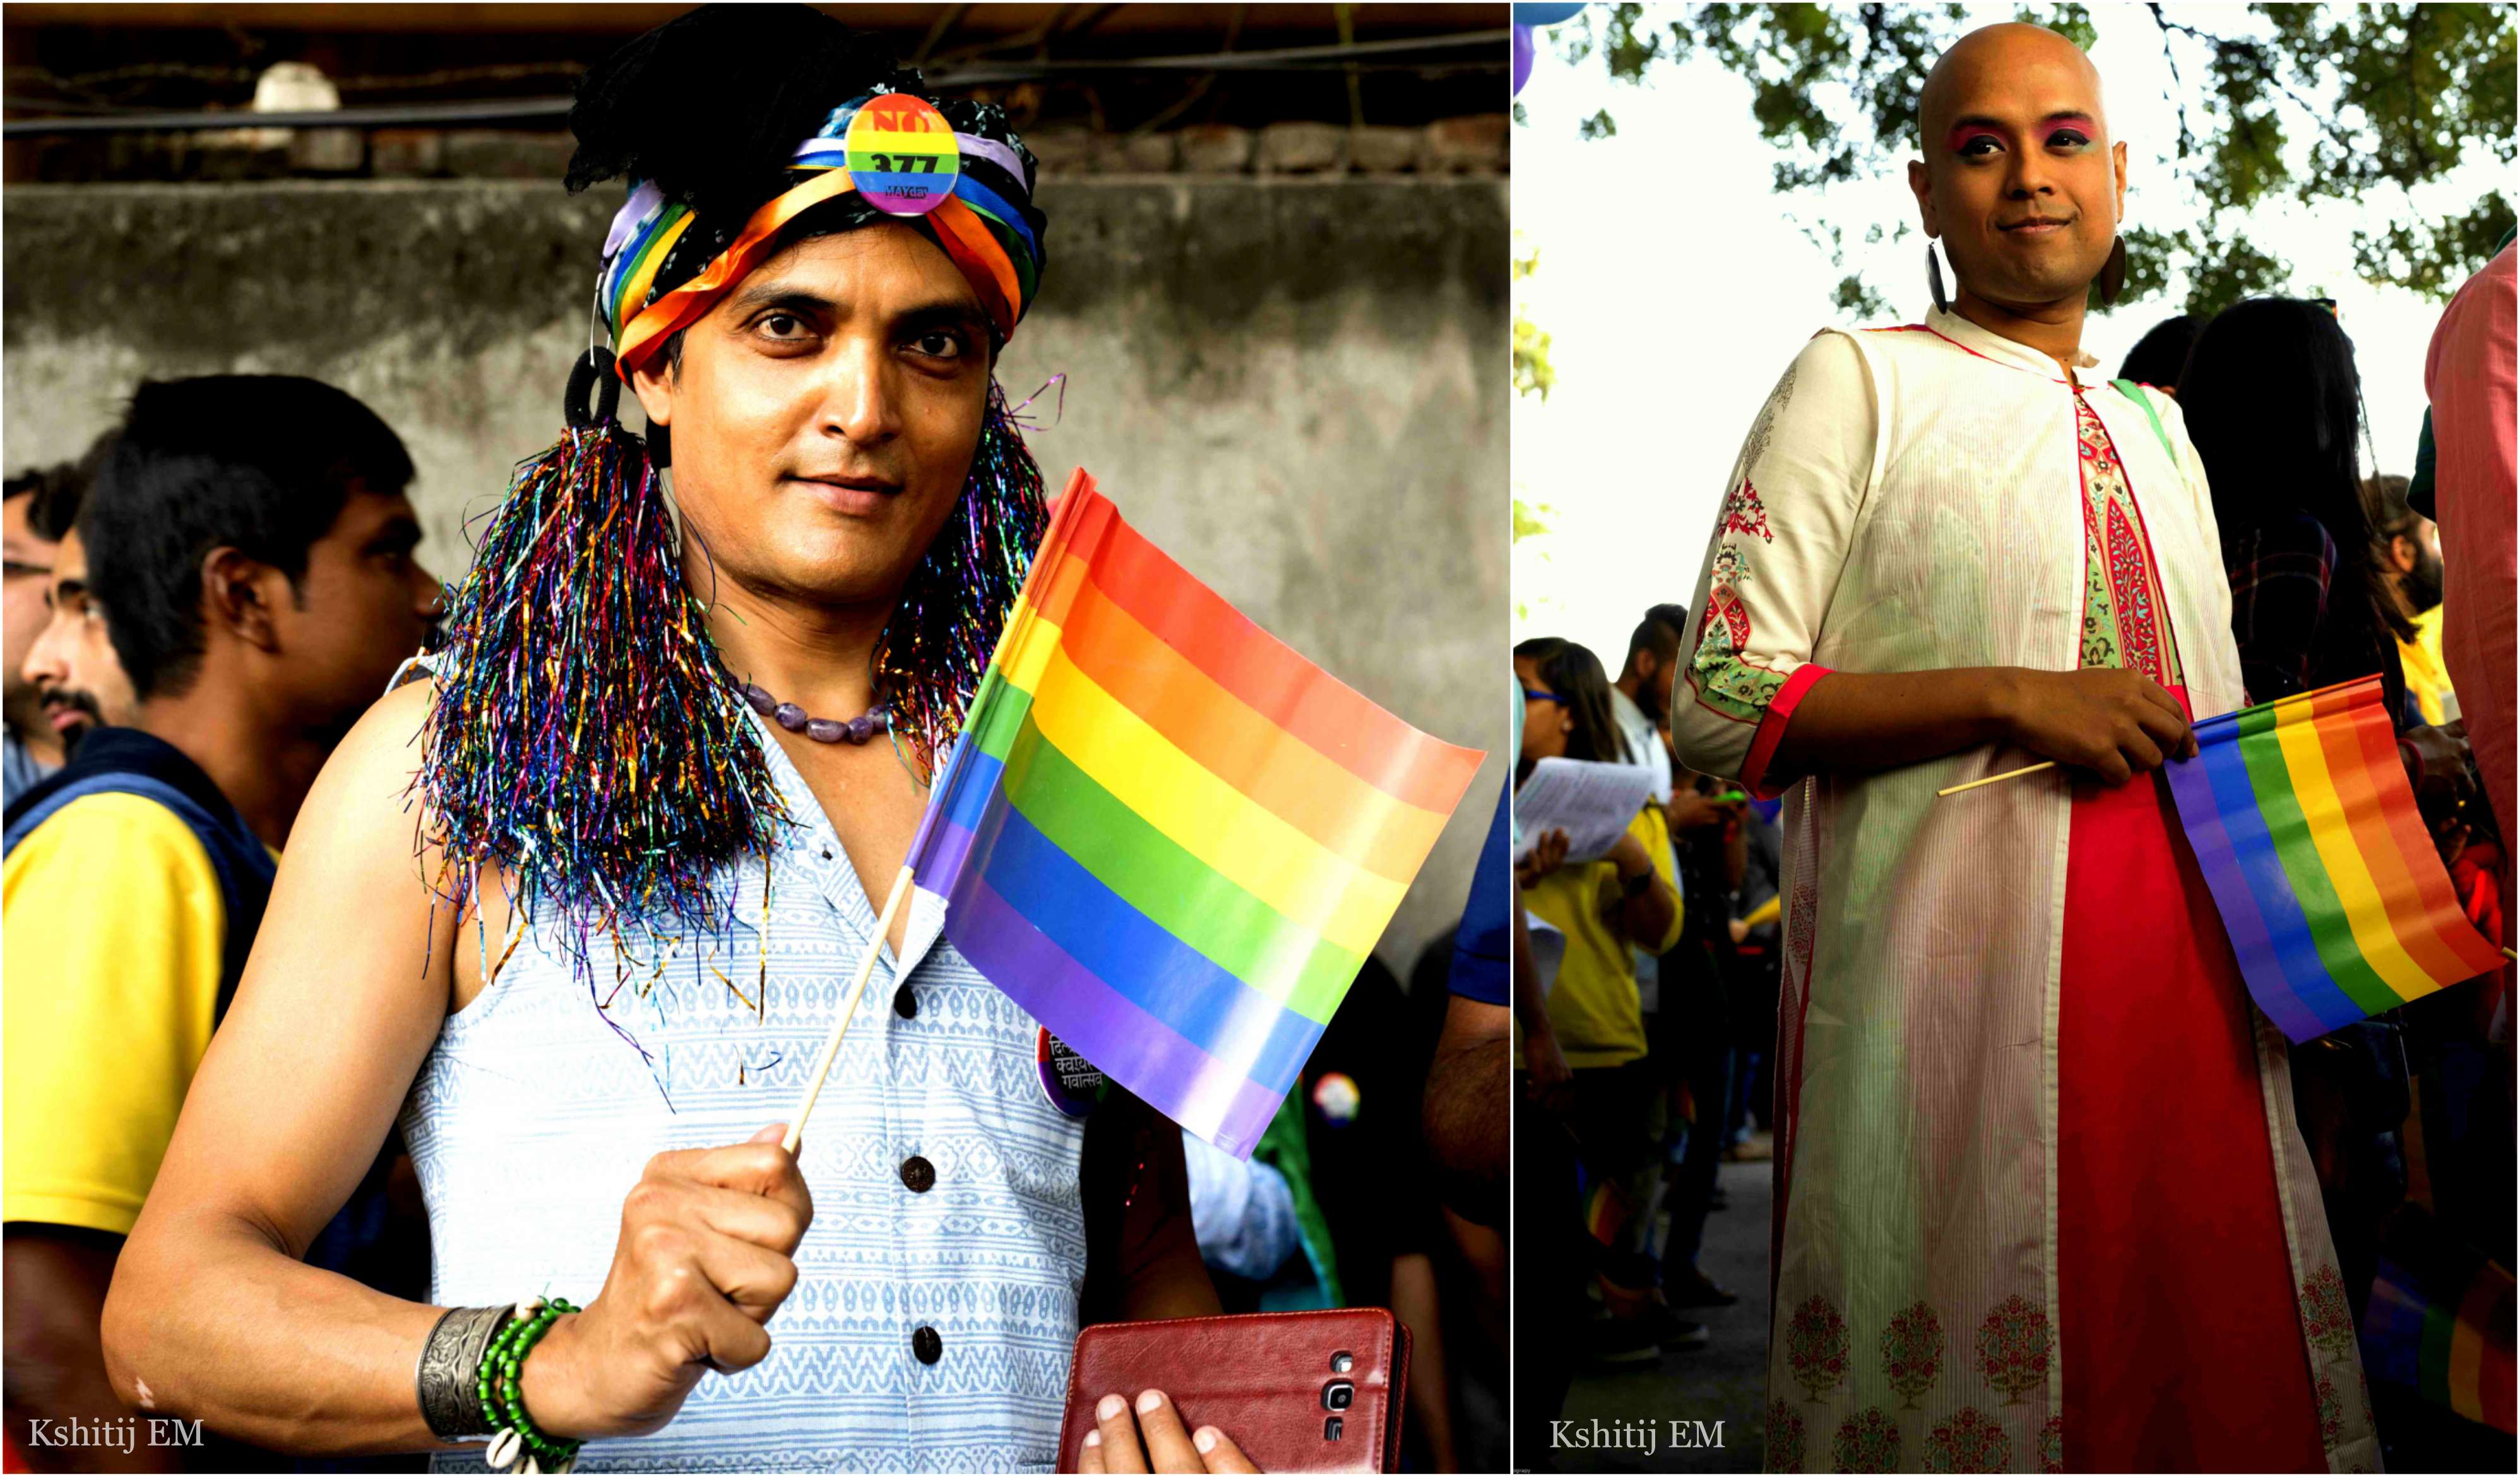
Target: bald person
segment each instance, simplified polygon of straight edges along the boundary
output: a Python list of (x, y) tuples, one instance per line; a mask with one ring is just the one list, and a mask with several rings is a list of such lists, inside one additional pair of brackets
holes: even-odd
[[(2212, 501), (2175, 400), (2096, 374), (2081, 343), (2088, 298), (2122, 282), (2127, 148), (2110, 135), (2098, 74), (2069, 40), (2034, 25), (1997, 24), (1965, 35), (1935, 66), (1919, 98), (1914, 190), (1936, 306), (1919, 325), (1815, 336), (1784, 372), (1740, 450), (1698, 579), (1671, 719), (1682, 760), (1784, 800), (1785, 971), (1779, 1045), (1769, 1455), (1784, 1470), (2350, 1470), (2377, 1465), (2349, 1311), (2291, 1101), (2281, 1036), (2252, 1007), (2157, 771), (2193, 750), (2190, 720), (2244, 704)], [(1939, 800), (1936, 789), (2043, 760), (2060, 768)]]

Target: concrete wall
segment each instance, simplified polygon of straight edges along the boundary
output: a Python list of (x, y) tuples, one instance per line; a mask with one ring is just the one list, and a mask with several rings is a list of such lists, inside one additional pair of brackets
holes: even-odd
[[(1051, 262), (1042, 298), (1005, 356), (1000, 378), (1018, 399), (1057, 371), (1068, 374), (1063, 422), (1032, 440), (1054, 488), (1081, 464), (1157, 544), (1270, 630), (1414, 725), (1493, 755), (1384, 941), (1381, 956), (1404, 975), (1423, 943), (1458, 915), (1503, 771), (1507, 629), (1507, 186), (1505, 180), (1103, 178), (1044, 185)], [(0, 453), (8, 470), (73, 457), (107, 426), (137, 379), (219, 372), (297, 373), (338, 383), (381, 412), (410, 446), (429, 566), (449, 577), (470, 558), (461, 522), (504, 491), (510, 465), (555, 438), (566, 366), (585, 345), (585, 309), (610, 197), (568, 198), (554, 185), (472, 182), (18, 187), (1, 194)]]

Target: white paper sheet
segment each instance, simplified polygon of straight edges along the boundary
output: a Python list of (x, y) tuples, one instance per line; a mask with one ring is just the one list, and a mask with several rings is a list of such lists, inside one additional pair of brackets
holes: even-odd
[(1605, 855), (1636, 817), (1653, 788), (1654, 773), (1645, 766), (1604, 764), (1552, 757), (1541, 759), (1515, 795), (1514, 809), (1521, 839), (1514, 856), (1518, 862), (1547, 830), (1557, 828), (1567, 831), (1569, 846), (1566, 859), (1570, 863), (1596, 860)]

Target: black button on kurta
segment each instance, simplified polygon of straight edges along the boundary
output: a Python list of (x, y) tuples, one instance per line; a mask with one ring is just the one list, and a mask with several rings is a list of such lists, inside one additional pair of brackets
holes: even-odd
[(915, 1330), (912, 1336), (912, 1352), (921, 1363), (933, 1365), (941, 1359), (942, 1343), (941, 1337), (936, 1330), (929, 1326), (922, 1325)]
[(913, 1192), (924, 1194), (935, 1183), (935, 1171), (930, 1162), (920, 1156), (913, 1155), (902, 1163), (900, 1171), (901, 1182)]
[(892, 1004), (897, 1015), (905, 1019), (915, 1018), (918, 1012), (918, 1006), (914, 990), (909, 984), (903, 984), (896, 991)]

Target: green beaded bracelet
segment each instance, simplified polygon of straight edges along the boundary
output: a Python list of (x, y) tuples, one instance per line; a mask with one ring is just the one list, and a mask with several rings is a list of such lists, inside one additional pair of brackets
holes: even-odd
[(532, 1423), (521, 1399), (521, 1369), (526, 1357), (560, 1316), (580, 1311), (563, 1299), (536, 1299), (517, 1305), (516, 1315), (495, 1333), (484, 1352), (476, 1378), (476, 1390), (485, 1421), (495, 1433), (485, 1460), (494, 1470), (513, 1471), (529, 1465), (541, 1473), (568, 1472), (583, 1443), (551, 1438)]

